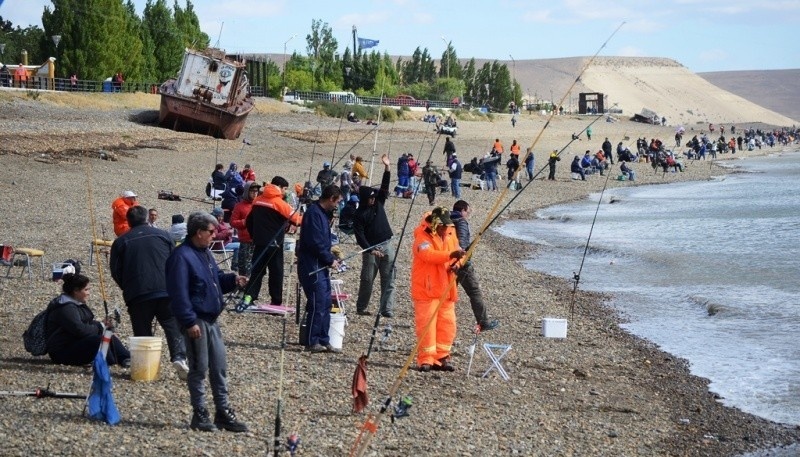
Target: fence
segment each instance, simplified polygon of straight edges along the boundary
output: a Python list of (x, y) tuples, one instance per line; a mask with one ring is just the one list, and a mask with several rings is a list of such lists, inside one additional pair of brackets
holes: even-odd
[(20, 81), (14, 80), (13, 75), (0, 74), (0, 87), (10, 87), (34, 90), (48, 90), (82, 92), (126, 92), (131, 93), (135, 92), (158, 93), (158, 88), (161, 83), (135, 81), (116, 84), (110, 80), (102, 81), (78, 80), (73, 85), (69, 78), (51, 78), (35, 76), (29, 76), (26, 81)]
[(291, 91), (286, 94), (283, 101), (290, 101), (304, 103), (318, 101), (324, 101), (337, 102), (347, 104), (353, 104), (375, 106), (388, 106), (399, 107), (403, 106), (438, 109), (436, 108), (452, 109), (459, 108), (458, 104), (449, 101), (431, 100), (417, 100), (406, 96), (402, 97), (376, 97), (355, 95), (351, 92), (323, 92), (301, 91)]

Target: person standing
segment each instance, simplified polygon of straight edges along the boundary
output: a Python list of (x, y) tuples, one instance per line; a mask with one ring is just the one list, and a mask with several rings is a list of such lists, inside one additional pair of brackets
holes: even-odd
[(385, 154), (380, 159), (385, 166), (380, 189), (364, 186), (359, 189), (359, 207), (356, 211), (353, 220), (353, 229), (357, 243), (363, 249), (370, 249), (362, 253), (362, 265), (356, 309), (358, 315), (369, 315), (368, 307), (376, 275), (380, 273), (381, 289), (379, 304), (379, 311), (383, 317), (393, 318), (394, 300), (394, 284), (395, 276), (394, 263), (395, 251), (391, 243), (393, 235), (385, 209), (385, 203), (389, 194), (389, 187), (391, 178), (388, 155)]
[(487, 190), (498, 191), (497, 182), (498, 171), (497, 168), (501, 158), (499, 154), (493, 151), (483, 159), (482, 165), (485, 175)]
[(559, 155), (558, 150), (553, 150), (549, 157), (548, 161), (549, 171), (548, 180), (555, 180), (556, 166), (557, 162), (561, 160)]
[(410, 168), (408, 164), (408, 158), (407, 154), (403, 153), (398, 159), (397, 168), (397, 174), (398, 182), (396, 190), (397, 197), (402, 197), (403, 195), (409, 187), (410, 183)]
[(445, 139), (445, 143), (443, 151), (443, 154), (445, 154), (447, 159), (449, 159), (451, 155), (452, 155), (456, 153), (456, 149), (455, 145), (453, 141), (451, 141), (450, 137), (446, 137)]
[[(477, 323), (480, 327), (480, 331), (487, 331), (496, 328), (499, 324), (499, 320), (490, 320), (483, 300), (482, 294), (475, 269), (471, 260), (460, 266), (457, 272), (457, 280), (469, 298), (471, 307)], [(450, 214), (451, 220), (453, 221), (459, 246), (464, 251), (468, 250), (470, 243), (470, 229), (468, 219), (471, 213), (471, 209), (468, 203), (463, 200), (459, 200), (453, 205), (453, 210)]]
[(130, 208), (138, 205), (137, 196), (133, 191), (126, 191), (112, 203), (114, 232), (115, 232), (116, 236), (120, 236), (130, 230), (127, 219), (127, 213)]
[(459, 161), (456, 153), (452, 153), (448, 166), (448, 171), (451, 182), (451, 191), (454, 198), (459, 199), (461, 198), (461, 183), (463, 172), (463, 167), (460, 161)]
[(606, 137), (604, 142), (602, 144), (602, 150), (604, 155), (610, 162), (613, 166), (614, 162), (612, 152), (612, 145), (608, 138)]
[(172, 363), (181, 379), (186, 381), (189, 370), (186, 360), (185, 342), (170, 308), (170, 300), (167, 292), (165, 268), (167, 259), (173, 251), (175, 245), (170, 235), (166, 231), (147, 225), (147, 210), (141, 206), (134, 206), (128, 210), (127, 219), (131, 229), (113, 241), (110, 251), (109, 265), (112, 277), (123, 293), (123, 297), (129, 314), (134, 336), (148, 337), (153, 335), (152, 325), (155, 318), (164, 330)]
[(253, 303), (259, 298), (262, 282), (265, 272), (269, 271), (268, 286), (270, 298), (270, 304), (276, 306), (283, 306), (284, 250), (284, 234), (288, 225), (300, 226), (301, 216), (284, 200), (289, 184), (287, 180), (280, 176), (275, 176), (269, 185), (265, 187), (263, 193), (253, 200), (251, 210), (245, 221), (247, 229), (253, 239), (253, 259), (250, 279), (245, 290), (245, 295), (249, 295)]
[(252, 237), (247, 229), (246, 220), (251, 210), (253, 201), (258, 196), (261, 186), (257, 183), (249, 181), (245, 183), (243, 190), (243, 199), (234, 207), (231, 217), (231, 226), (236, 229), (238, 233), (239, 243), (238, 262), (236, 267), (239, 274), (245, 276), (249, 276), (253, 250)]
[(497, 138), (496, 138), (492, 148), (492, 152), (497, 154), (497, 155), (499, 159), (498, 165), (502, 165), (502, 155), (504, 151), (504, 149), (501, 141)]
[(529, 181), (532, 181), (534, 177), (534, 170), (535, 158), (532, 150), (528, 148), (526, 156), (524, 159), (524, 162)]
[(341, 199), (341, 192), (338, 186), (331, 185), (324, 188), (318, 201), (310, 205), (302, 220), (300, 235), (297, 247), (298, 264), (297, 269), (299, 281), (306, 297), (306, 340), (300, 342), (311, 353), (332, 352), (340, 352), (331, 345), (328, 333), (330, 324), (330, 312), (332, 305), (330, 277), (330, 269), (338, 268), (339, 264), (331, 252), (331, 236), (330, 225), (333, 211), (338, 205)]
[(592, 134), (592, 130), (591, 126), (592, 125), (588, 126), (586, 130), (587, 140), (591, 140)]
[(439, 178), (439, 173), (435, 166), (433, 165), (431, 160), (428, 160), (422, 170), (423, 178), (425, 189), (430, 205), (434, 204)]
[[(205, 212), (195, 212), (188, 216), (186, 241), (174, 250), (166, 262), (166, 282), (172, 310), (183, 331), (186, 341), (189, 370), (187, 383), (193, 412), (190, 428), (194, 430), (213, 431), (218, 428), (234, 432), (247, 432), (247, 426), (238, 420), (228, 398), (226, 348), (219, 324), (218, 318), (225, 306), (223, 295), (245, 285), (247, 279), (234, 273), (224, 274), (217, 266), (209, 249), (217, 226), (217, 219)], [(213, 423), (205, 406), (205, 379), (208, 374), (216, 411)]]
[[(446, 208), (438, 207), (426, 215), (414, 232), (411, 274), (411, 292), (414, 309), (416, 333), (419, 349), (417, 356), (418, 369), (422, 372), (437, 371), (454, 371), (455, 369), (450, 363), (450, 352), (456, 333), (455, 303), (458, 298), (456, 287), (450, 287), (450, 283), (455, 280), (454, 262), (464, 256), (465, 252), (459, 248), (455, 234), (451, 232), (453, 223)], [(432, 325), (427, 326), (432, 319)]]

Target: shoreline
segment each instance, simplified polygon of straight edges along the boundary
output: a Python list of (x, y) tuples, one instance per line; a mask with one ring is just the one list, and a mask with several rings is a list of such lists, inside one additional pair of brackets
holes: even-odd
[[(495, 375), (479, 378), (490, 362), (477, 350), (471, 376), (465, 377), (473, 316), (462, 292), (457, 307), (458, 330), (453, 374), (428, 376), (411, 370), (403, 380), (399, 393), (415, 398), (411, 416), (392, 425), (384, 420), (370, 451), (379, 455), (459, 455), (490, 454), (553, 455), (731, 455), (800, 440), (800, 428), (780, 425), (721, 405), (707, 389), (707, 381), (691, 375), (685, 362), (618, 328), (620, 319), (598, 293), (579, 291), (576, 298), (576, 317), (566, 341), (546, 340), (539, 336), (541, 317), (567, 309), (572, 297), (571, 282), (524, 269), (516, 260), (531, 252), (525, 244), (489, 230), (474, 256), (491, 317), (501, 319), (501, 327), (481, 335), (481, 341), (514, 345), (504, 362), (512, 380), (505, 382)], [(39, 102), (25, 102), (3, 108), (17, 114), (0, 140), (0, 204), (6, 215), (0, 238), (14, 245), (45, 248), (47, 263), (77, 256), (84, 262), (89, 235), (86, 177), (93, 179), (93, 212), (108, 232), (111, 200), (123, 190), (136, 189), (144, 206), (158, 206), (163, 218), (207, 206), (192, 201), (166, 202), (155, 199), (158, 190), (169, 189), (182, 196), (200, 196), (216, 156), (220, 162), (252, 163), (260, 182), (280, 173), (294, 183), (307, 175), (313, 144), (297, 137), (313, 137), (320, 126), (324, 132), (311, 166), (314, 171), (331, 156), (339, 126), (338, 120), (293, 113), (251, 115), (244, 133), (254, 146), (169, 131), (128, 121), (133, 109), (94, 110), (58, 107)], [(281, 319), (223, 313), (222, 320), (230, 371), (231, 401), (254, 432), (242, 435), (187, 433), (189, 409), (186, 391), (162, 354), (161, 380), (153, 383), (132, 383), (124, 370), (113, 369), (115, 399), (123, 417), (122, 429), (112, 429), (83, 419), (77, 405), (15, 398), (0, 399), (4, 420), (0, 433), (10, 454), (47, 455), (57, 449), (66, 454), (104, 455), (108, 448), (141, 455), (261, 453), (271, 440), (278, 382), (284, 385), (284, 435), (298, 431), (306, 455), (344, 455), (348, 451), (365, 416), (350, 414), (349, 385), (357, 357), (366, 349), (374, 318), (350, 315), (342, 354), (328, 357), (307, 354), (291, 343), (287, 349), (284, 379), (277, 374)], [(0, 284), (1, 317), (9, 331), (0, 340), (0, 389), (23, 390), (49, 382), (58, 391), (85, 391), (92, 375), (83, 368), (58, 366), (25, 354), (19, 336), (35, 313), (57, 292), (56, 283), (3, 278)], [(390, 344), (395, 350), (375, 351), (369, 360), (370, 411), (376, 411), (415, 342), (407, 285), (411, 231), (427, 206), (421, 199), (415, 203), (398, 260), (396, 310)], [(504, 122), (462, 122), (455, 140), (462, 162), (486, 150), (495, 136), (529, 142), (545, 123), (539, 116), (522, 116), (515, 130)], [(506, 216), (531, 214), (538, 208), (583, 197), (597, 189), (598, 180), (570, 181), (567, 160), (560, 161), (557, 182), (536, 181)], [(404, 121), (380, 130), (378, 153), (391, 148), (392, 159), (406, 151), (430, 151), (435, 162), (443, 161), (442, 146), (421, 122)], [(553, 122), (536, 150), (537, 171), (550, 150), (561, 145), (587, 121), (566, 116)], [(671, 128), (622, 123), (595, 127), (596, 138), (644, 135), (668, 138)], [(648, 164), (636, 164), (643, 184), (707, 178), (719, 167), (694, 167), (682, 174), (652, 175)], [(466, 189), (464, 197), (476, 211), (471, 223), (473, 236), (499, 194)], [(396, 235), (400, 233), (410, 201), (393, 198), (386, 205)], [(336, 158), (365, 132), (363, 124), (343, 127)], [(357, 258), (341, 277), (352, 297), (356, 292), (360, 262)], [(83, 265), (95, 285), (90, 305), (100, 312), (98, 268)], [(117, 162), (94, 159), (98, 147), (120, 152)], [(352, 149), (356, 155), (372, 156), (372, 136)], [(118, 287), (107, 283), (109, 303), (123, 305)], [(452, 206), (453, 198), (437, 195), (437, 204)], [(296, 341), (294, 320), (288, 323), (289, 341)], [(130, 333), (124, 321), (120, 330), (123, 341)], [(567, 153), (580, 153), (585, 140)], [(86, 450), (86, 443), (105, 444)], [(84, 152), (64, 155), (68, 148)], [(610, 188), (626, 185), (615, 181)]]

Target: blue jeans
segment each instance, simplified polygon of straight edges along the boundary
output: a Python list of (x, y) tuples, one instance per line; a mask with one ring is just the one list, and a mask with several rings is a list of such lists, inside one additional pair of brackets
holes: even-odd
[(228, 409), (228, 392), (226, 376), (227, 369), (226, 350), (218, 322), (212, 323), (199, 319), (195, 322), (200, 326), (200, 337), (196, 339), (191, 339), (185, 331), (184, 336), (186, 342), (189, 370), (187, 384), (189, 389), (191, 406), (195, 409), (205, 408), (205, 378), (208, 373), (214, 403), (217, 410)]
[(452, 179), (451, 177), (451, 190), (454, 197), (454, 198), (459, 199), (461, 198), (461, 194), (460, 185), (461, 179)]
[(486, 172), (487, 191), (488, 190), (498, 190), (496, 178), (497, 176), (496, 172)]

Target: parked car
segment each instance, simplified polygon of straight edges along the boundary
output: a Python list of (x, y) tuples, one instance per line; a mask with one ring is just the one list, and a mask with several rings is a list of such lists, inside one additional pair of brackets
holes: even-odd
[(397, 105), (404, 106), (424, 106), (424, 102), (417, 100), (413, 97), (409, 95), (400, 94), (395, 98)]

